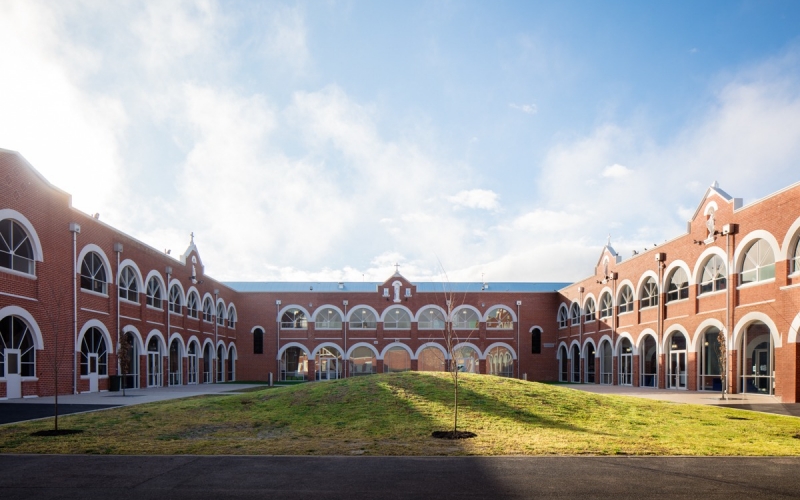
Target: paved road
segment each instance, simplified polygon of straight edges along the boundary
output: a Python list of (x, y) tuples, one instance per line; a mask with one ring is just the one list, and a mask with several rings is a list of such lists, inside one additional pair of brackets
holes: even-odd
[(600, 457), (469, 457), (447, 458), (373, 457), (321, 457), (75, 456), (0, 455), (0, 498), (156, 498), (160, 499), (217, 497), (222, 498), (350, 499), (443, 498), (636, 498), (771, 499), (800, 497), (800, 458)]

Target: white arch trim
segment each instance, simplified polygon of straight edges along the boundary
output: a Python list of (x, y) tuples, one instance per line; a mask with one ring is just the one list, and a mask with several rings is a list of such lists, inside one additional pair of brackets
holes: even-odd
[(483, 360), (487, 356), (492, 349), (496, 347), (502, 347), (507, 349), (512, 355), (512, 359), (517, 360), (517, 355), (514, 349), (508, 343), (502, 342), (494, 342), (487, 347), (483, 354)]
[(800, 329), (800, 313), (794, 318), (791, 324), (788, 334), (788, 343), (797, 343), (798, 332)]
[(144, 349), (146, 353), (146, 351), (151, 339), (154, 337), (158, 338), (160, 341), (160, 351), (163, 356), (166, 352), (167, 346), (163, 334), (159, 331), (155, 329), (152, 329), (145, 340)]
[(195, 354), (198, 356), (202, 356), (202, 347), (199, 339), (196, 335), (191, 335), (186, 343), (186, 354), (188, 357), (188, 349), (194, 341), (197, 345), (197, 349), (199, 351)]
[[(227, 352), (228, 357), (229, 361), (231, 359), (235, 361), (238, 360), (238, 354), (237, 349), (235, 344), (231, 341), (228, 345), (226, 352)], [(232, 351), (233, 355), (231, 357), (231, 353)]]
[(326, 348), (332, 348), (338, 351), (344, 358), (344, 351), (342, 347), (332, 342), (324, 342), (314, 348), (311, 354), (311, 358), (315, 358), (321, 349)]
[(419, 347), (412, 359), (418, 359), (424, 349), (429, 348), (435, 348), (439, 350), (443, 354), (445, 361), (450, 359), (449, 355), (446, 350), (443, 346), (435, 342), (426, 342)]
[(763, 239), (769, 244), (772, 249), (776, 262), (781, 260), (781, 250), (775, 237), (768, 231), (759, 229), (751, 232), (744, 236), (738, 244), (734, 253), (734, 271), (740, 274), (743, 263), (744, 252), (758, 239)]
[(678, 268), (682, 268), (686, 272), (687, 278), (689, 281), (688, 285), (690, 286), (694, 285), (692, 270), (689, 267), (683, 260), (675, 260), (670, 263), (665, 269), (663, 275), (663, 283), (661, 283), (660, 290), (668, 290), (668, 286), (667, 284), (671, 278), (674, 271)]
[(584, 300), (582, 306), (582, 313), (585, 313), (585, 309), (589, 299), (593, 300), (595, 304), (595, 309), (597, 304), (597, 300), (593, 293), (590, 292), (585, 295)]
[(788, 230), (784, 238), (783, 243), (781, 247), (780, 256), (776, 255), (776, 260), (787, 260), (789, 256), (789, 252), (791, 248), (791, 245), (794, 239), (800, 232), (800, 217), (798, 217)]
[(616, 344), (613, 348), (613, 352), (615, 356), (621, 354), (621, 347), (623, 339), (626, 339), (630, 341), (632, 350), (633, 350), (632, 354), (635, 354), (635, 348), (636, 344), (633, 338), (630, 333), (626, 332), (618, 333)]
[(134, 339), (137, 344), (137, 349), (140, 356), (145, 355), (144, 348), (144, 344), (141, 335), (139, 331), (135, 326), (131, 325), (127, 325), (122, 328), (122, 334), (131, 333)]
[(641, 299), (641, 297), (644, 285), (648, 279), (648, 278), (652, 278), (655, 282), (658, 288), (660, 293), (661, 290), (658, 277), (656, 273), (652, 270), (646, 270), (640, 277), (634, 290), (635, 295), (633, 300), (637, 300)]
[(279, 348), (276, 359), (280, 360), (283, 354), (286, 350), (290, 348), (295, 347), (299, 348), (304, 351), (309, 358), (311, 358), (311, 351), (304, 345), (300, 343), (296, 342), (290, 342)]
[(24, 227), (31, 242), (33, 248), (35, 261), (43, 262), (43, 252), (41, 243), (32, 223), (22, 214), (12, 209), (0, 209), (0, 220), (11, 219), (15, 221)]
[(118, 265), (116, 281), (119, 285), (121, 276), (122, 270), (130, 266), (134, 271), (138, 281), (137, 285), (138, 285), (140, 293), (142, 292), (146, 292), (146, 285), (143, 280), (141, 272), (137, 264), (133, 260), (129, 259), (125, 259)]
[(556, 358), (560, 360), (561, 358), (562, 348), (566, 351), (567, 355), (566, 359), (569, 359), (570, 355), (570, 350), (568, 345), (563, 341), (561, 341), (557, 349), (556, 354)]
[(188, 356), (186, 346), (182, 337), (179, 333), (175, 332), (170, 335), (169, 339), (169, 343), (167, 345), (167, 351), (169, 351), (169, 347), (173, 341), (177, 339), (181, 347), (181, 357), (185, 358)]
[(694, 352), (701, 352), (702, 348), (703, 335), (702, 335), (704, 331), (711, 327), (715, 327), (724, 332), (725, 330), (724, 324), (720, 321), (714, 318), (708, 318), (701, 322), (696, 329), (693, 337), (691, 340), (692, 344), (694, 344)]
[(399, 309), (404, 310), (408, 315), (411, 322), (415, 322), (415, 316), (413, 312), (407, 307), (402, 305), (392, 305), (387, 307), (380, 316), (380, 322), (385, 322), (386, 317), (392, 310)]
[(587, 347), (590, 343), (595, 350), (595, 354), (597, 350), (597, 346), (594, 340), (590, 338), (586, 338), (583, 343), (583, 344), (581, 351), (583, 357), (587, 354), (588, 354)]
[(459, 306), (458, 306), (452, 310), (452, 318), (455, 318), (456, 314), (460, 311), (464, 309), (468, 309), (474, 311), (479, 319), (483, 318), (483, 316), (479, 310), (475, 307), (471, 305), (467, 304), (463, 304)]
[(218, 340), (216, 344), (216, 348), (219, 349), (221, 346), (222, 348), (224, 353), (227, 353), (227, 348), (225, 342), (221, 339), (219, 340)]
[(360, 347), (366, 347), (370, 349), (370, 350), (377, 359), (381, 359), (380, 354), (374, 346), (365, 342), (358, 342), (349, 348), (346, 354), (345, 359), (350, 359), (352, 352), (356, 349)]
[(719, 210), (718, 206), (716, 202), (712, 200), (707, 203), (704, 209), (703, 215), (708, 216), (711, 208), (713, 208), (715, 212)]
[(666, 353), (670, 352), (668, 346), (673, 334), (676, 332), (682, 333), (686, 337), (687, 352), (696, 352), (692, 337), (686, 329), (686, 328), (679, 324), (674, 324), (664, 328), (665, 334), (662, 340), (661, 352)]
[(414, 322), (418, 323), (420, 318), (424, 311), (432, 308), (442, 313), (443, 318), (447, 319), (447, 312), (441, 307), (437, 305), (431, 304), (423, 306), (419, 309), (414, 317)]
[(597, 345), (597, 349), (599, 349), (605, 341), (607, 341), (611, 347), (612, 353), (613, 356), (614, 352), (614, 347), (612, 341), (611, 343), (611, 338), (608, 334), (604, 334), (599, 340)]
[(454, 354), (458, 349), (459, 349), (463, 347), (469, 347), (473, 349), (478, 353), (479, 359), (485, 359), (483, 352), (474, 344), (470, 342), (461, 342), (456, 345), (453, 349)]
[[(481, 317), (483, 322), (489, 321), (488, 320), (490, 313), (499, 308), (502, 308), (508, 311), (511, 315), (514, 322), (517, 322), (517, 317), (513, 309), (508, 306), (504, 304), (495, 304), (487, 308), (487, 313)], [(577, 306), (580, 307), (580, 305)]]
[(82, 249), (77, 259), (76, 266), (77, 274), (80, 275), (81, 271), (81, 267), (84, 259), (89, 252), (94, 252), (99, 255), (106, 269), (106, 282), (110, 284), (114, 283), (113, 279), (112, 268), (109, 260), (104, 251), (96, 244), (87, 244)]
[(16, 306), (7, 306), (0, 309), (0, 319), (13, 315), (21, 317), (29, 326), (33, 334), (34, 343), (36, 350), (40, 350), (44, 349), (43, 338), (40, 327), (31, 314), (23, 308)]
[(93, 327), (99, 329), (102, 333), (107, 345), (107, 351), (111, 353), (115, 352), (115, 344), (113, 343), (109, 332), (105, 325), (100, 321), (96, 319), (90, 319), (84, 324), (79, 333), (76, 348), (76, 352), (80, 352), (83, 338), (88, 330)]
[(212, 360), (216, 359), (216, 350), (214, 347), (213, 341), (209, 339), (205, 339), (202, 343), (201, 348), (201, 353), (199, 353), (200, 356), (204, 356), (204, 352), (206, 348), (207, 345), (211, 347), (210, 352), (211, 350), (211, 358)]
[[(651, 336), (656, 343), (657, 351), (658, 351), (660, 347), (657, 341), (657, 336), (654, 330), (650, 328), (644, 328), (639, 334), (637, 338), (635, 345), (637, 352), (640, 351), (645, 337)], [(660, 354), (660, 352), (657, 353)]]
[(322, 310), (330, 308), (337, 312), (340, 316), (340, 317), (344, 322), (345, 315), (343, 311), (338, 307), (332, 304), (322, 304), (316, 308), (313, 313), (309, 320), (315, 322), (318, 315)]
[(719, 256), (725, 264), (726, 268), (725, 278), (728, 278), (730, 271), (728, 268), (729, 264), (725, 251), (721, 247), (712, 246), (703, 251), (697, 259), (691, 277), (693, 283), (700, 284), (702, 277), (702, 272), (706, 261), (714, 255)]
[(395, 347), (400, 347), (407, 351), (411, 360), (416, 359), (415, 354), (410, 347), (403, 343), (399, 342), (392, 342), (385, 347), (378, 358), (379, 359), (384, 359), (385, 354), (391, 349)]
[(362, 304), (358, 304), (353, 307), (347, 314), (345, 320), (349, 323), (351, 318), (355, 311), (362, 309), (366, 309), (372, 312), (375, 316), (377, 322), (381, 322), (381, 316), (376, 309), (368, 305)]
[(301, 311), (305, 316), (307, 321), (311, 321), (311, 315), (306, 308), (297, 304), (289, 304), (279, 310), (277, 320), (280, 322), (285, 312), (291, 309), (297, 309)]
[[(181, 293), (182, 304), (185, 308), (186, 304), (186, 295), (182, 283), (178, 279), (172, 278), (169, 283), (168, 289), (171, 290), (173, 286), (177, 286)], [(168, 291), (167, 300), (169, 299), (169, 293)]]
[(266, 330), (263, 326), (259, 325), (256, 325), (252, 327), (250, 331), (251, 334), (254, 334), (257, 329), (261, 329), (266, 335)]
[(631, 280), (626, 278), (619, 283), (617, 287), (617, 291), (618, 295), (621, 294), (623, 289), (625, 285), (630, 286), (632, 294), (634, 295), (634, 301), (636, 298), (636, 292), (637, 288), (634, 285)]
[(166, 296), (166, 289), (164, 279), (159, 272), (155, 270), (151, 270), (146, 277), (143, 287), (144, 287), (143, 293), (147, 294), (146, 293), (147, 289), (147, 285), (152, 277), (156, 278), (161, 290), (162, 300), (168, 299), (168, 296)]
[(580, 354), (581, 350), (581, 346), (577, 339), (573, 339), (570, 343), (568, 351), (568, 359), (572, 359), (572, 354), (575, 347), (577, 347)]
[(740, 341), (743, 330), (752, 323), (756, 321), (760, 321), (768, 326), (773, 340), (773, 344), (776, 349), (782, 347), (781, 336), (773, 320), (768, 315), (761, 312), (753, 311), (746, 314), (739, 320), (734, 328), (734, 340), (732, 350), (737, 350), (739, 341)]

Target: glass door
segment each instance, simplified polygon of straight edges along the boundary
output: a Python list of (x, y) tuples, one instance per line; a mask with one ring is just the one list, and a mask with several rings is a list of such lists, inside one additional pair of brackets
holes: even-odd
[(18, 399), (22, 397), (21, 384), (20, 350), (16, 349), (5, 349), (6, 381), (6, 395), (8, 399)]
[(669, 384), (669, 388), (678, 389), (686, 389), (686, 351), (680, 351), (676, 352), (674, 351), (670, 353), (670, 361), (668, 378)]

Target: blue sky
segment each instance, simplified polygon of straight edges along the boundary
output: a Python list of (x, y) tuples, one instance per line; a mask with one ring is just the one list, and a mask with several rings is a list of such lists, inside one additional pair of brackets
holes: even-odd
[(452, 280), (526, 281), (575, 280), (589, 274), (608, 235), (623, 256), (679, 235), (708, 185), (717, 180), (726, 191), (748, 203), (800, 180), (800, 5), (796, 2), (212, 2), (5, 2), (0, 8), (0, 147), (20, 151), (43, 174), (74, 196), (73, 205), (158, 248), (182, 252), (193, 230), (209, 274), (227, 280), (383, 280), (399, 261), (403, 274), (417, 280), (440, 279), (443, 266)]

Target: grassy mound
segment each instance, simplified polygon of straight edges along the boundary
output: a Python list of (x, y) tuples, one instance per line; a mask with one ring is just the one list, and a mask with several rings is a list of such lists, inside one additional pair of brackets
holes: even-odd
[(219, 395), (169, 401), (61, 417), (62, 426), (85, 431), (71, 436), (31, 438), (30, 434), (53, 426), (49, 420), (0, 427), (0, 453), (218, 454), (458, 455), (534, 454), (800, 455), (800, 419), (727, 409), (591, 394), (560, 386), (468, 374), (461, 376), (461, 406), (458, 429), (477, 433), (473, 439), (443, 440), (430, 437), (433, 431), (452, 430), (452, 381), (447, 374), (409, 372), (269, 389), (238, 395)]

